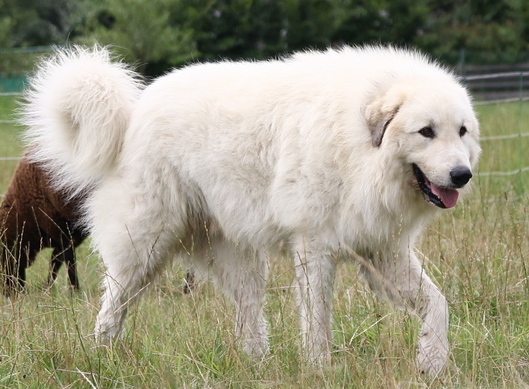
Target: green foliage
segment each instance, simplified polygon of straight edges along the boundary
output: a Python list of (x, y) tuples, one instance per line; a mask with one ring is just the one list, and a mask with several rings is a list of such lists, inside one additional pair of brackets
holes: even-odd
[(143, 72), (151, 64), (161, 64), (167, 66), (188, 61), (194, 57), (196, 53), (192, 31), (176, 27), (170, 21), (170, 8), (175, 2), (171, 0), (106, 0), (104, 1), (85, 1), (81, 10), (86, 13), (86, 20), (82, 36), (76, 40), (81, 43), (108, 45), (114, 46), (116, 52), (120, 52), (127, 61), (137, 64), (138, 70)]
[(69, 16), (73, 11), (75, 7), (76, 1), (62, 0), (0, 0), (0, 26), (5, 25), (9, 25), (9, 32), (0, 41), (5, 47), (38, 46), (54, 44), (63, 44), (71, 29), (69, 22)]
[[(10, 47), (11, 43), (11, 32), (13, 28), (13, 19), (7, 16), (5, 16), (0, 18), (0, 47)], [(2, 0), (1, 2), (0, 0), (0, 9), (5, 6), (5, 5)]]
[[(109, 44), (114, 46), (129, 61), (136, 63), (140, 70), (151, 76), (158, 75), (170, 68), (195, 60), (217, 60), (221, 58), (267, 58), (306, 48), (322, 48), (340, 44), (391, 43), (417, 46), (446, 61), (456, 63), (461, 50), (485, 55), (468, 55), (467, 59), (479, 63), (512, 63), (528, 60), (524, 53), (529, 52), (529, 2), (522, 0), (470, 0), (466, 2), (419, 0), (200, 0), (0, 0), (0, 47), (19, 47), (57, 44), (62, 45), (72, 42)], [(15, 73), (16, 66), (0, 63), (0, 73)]]
[(504, 62), (513, 63), (520, 60), (519, 52), (526, 52), (529, 48), (528, 32), (529, 10), (529, 2), (521, 0), (507, 0), (503, 1), (483, 0), (472, 0), (465, 2), (439, 2), (430, 10), (432, 15), (424, 32), (414, 43), (438, 56), (446, 56), (451, 52), (457, 52), (462, 49), (472, 52), (487, 52), (488, 56), (481, 56), (478, 63), (500, 63)]

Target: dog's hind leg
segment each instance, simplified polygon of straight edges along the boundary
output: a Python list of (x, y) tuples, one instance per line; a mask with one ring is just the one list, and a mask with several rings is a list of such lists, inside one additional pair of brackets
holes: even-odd
[(415, 254), (406, 249), (401, 254), (384, 258), (375, 258), (372, 263), (362, 266), (364, 274), (372, 289), (386, 297), (396, 306), (400, 308), (411, 308), (422, 319), (422, 327), (420, 332), (418, 356), (418, 364), (421, 372), (433, 375), (438, 374), (443, 368), (448, 360), (449, 346), (447, 337), (448, 325), (448, 305), (446, 299), (436, 286), (426, 274)]
[[(130, 227), (128, 236), (119, 238), (113, 235), (113, 243), (110, 247), (106, 245), (100, 245), (99, 249), (106, 266), (106, 270), (103, 281), (104, 291), (101, 308), (96, 320), (95, 333), (100, 342), (107, 343), (116, 337), (121, 332), (123, 324), (129, 305), (139, 297), (165, 263), (167, 259), (172, 257), (168, 252), (170, 232), (158, 231), (154, 233), (142, 229), (141, 233), (132, 233)], [(138, 226), (138, 230), (145, 226)]]
[(302, 331), (302, 345), (305, 355), (309, 360), (318, 365), (326, 365), (330, 364), (332, 338), (331, 333), (331, 320), (332, 298), (336, 269), (336, 261), (330, 252), (321, 249), (309, 239), (300, 237), (297, 242), (293, 242), (295, 268), (298, 300)]
[(215, 282), (230, 299), (234, 302), (236, 310), (236, 320), (235, 333), (242, 345), (243, 350), (249, 355), (255, 358), (262, 358), (268, 351), (268, 329), (264, 314), (265, 291), (268, 274), (268, 262), (265, 252), (249, 248), (245, 249), (225, 240), (220, 239), (211, 242), (212, 257), (209, 270)]
[(121, 332), (123, 324), (129, 305), (138, 298), (167, 261), (175, 255), (169, 251), (174, 248), (175, 241), (182, 231), (171, 224), (168, 212), (164, 210), (161, 202), (152, 202), (145, 206), (147, 199), (139, 195), (133, 199), (124, 196), (116, 197), (111, 184), (108, 189), (105, 188), (98, 193), (92, 204), (92, 225), (91, 232), (92, 240), (100, 254), (106, 268), (103, 280), (103, 292), (101, 308), (96, 320), (95, 335), (103, 343), (109, 342)]

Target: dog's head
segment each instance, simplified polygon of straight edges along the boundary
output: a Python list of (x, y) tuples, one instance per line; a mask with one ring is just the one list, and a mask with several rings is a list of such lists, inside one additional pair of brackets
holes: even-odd
[(456, 205), (460, 190), (470, 181), (480, 153), (479, 138), (479, 127), (467, 91), (452, 79), (448, 77), (439, 80), (433, 79), (409, 79), (394, 85), (368, 105), (365, 112), (373, 147), (380, 149), (381, 153), (387, 153), (397, 157), (398, 161), (393, 162), (402, 164), (412, 186), (419, 193), (430, 203), (441, 208), (450, 208)]

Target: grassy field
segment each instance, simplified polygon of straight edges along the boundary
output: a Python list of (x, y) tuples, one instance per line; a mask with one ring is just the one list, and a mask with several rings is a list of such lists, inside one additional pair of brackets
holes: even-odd
[[(291, 289), (292, 274), (288, 261), (274, 260), (269, 287), (267, 310), (270, 326), (272, 353), (261, 364), (250, 360), (236, 348), (233, 330), (233, 307), (207, 284), (191, 295), (182, 295), (184, 272), (178, 264), (167, 270), (131, 313), (123, 340), (108, 348), (97, 346), (91, 335), (99, 303), (99, 286), (102, 270), (98, 257), (85, 244), (78, 252), (81, 293), (70, 293), (64, 271), (51, 291), (43, 291), (50, 252), (43, 252), (40, 259), (29, 270), (29, 292), (14, 301), (0, 297), (0, 388), (15, 388), (520, 388), (529, 387), (529, 290), (528, 195), (529, 172), (500, 176), (487, 173), (515, 171), (529, 165), (529, 136), (502, 140), (485, 140), (478, 176), (473, 181), (474, 192), (452, 211), (445, 211), (424, 234), (418, 251), (430, 275), (449, 300), (451, 310), (450, 323), (451, 358), (446, 373), (433, 381), (418, 375), (414, 363), (418, 321), (411, 313), (391, 310), (386, 303), (375, 298), (358, 276), (354, 264), (341, 265), (335, 293), (334, 320), (334, 350), (332, 367), (320, 373), (299, 363), (297, 314)], [(528, 132), (529, 103), (477, 106), (484, 137)], [(9, 123), (0, 122), (0, 158), (20, 156), (19, 129)], [(4, 191), (17, 161), (1, 159), (0, 164), (0, 194)], [(10, 120), (14, 108), (13, 97), (0, 97), (0, 120)]]

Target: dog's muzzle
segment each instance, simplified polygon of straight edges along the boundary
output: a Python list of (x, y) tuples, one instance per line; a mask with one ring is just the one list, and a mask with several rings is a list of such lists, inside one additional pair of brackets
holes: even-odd
[(440, 208), (451, 208), (455, 206), (457, 202), (459, 194), (456, 188), (460, 188), (467, 184), (472, 177), (472, 172), (466, 167), (455, 167), (450, 173), (451, 184), (450, 187), (444, 187), (438, 186), (430, 181), (422, 171), (416, 164), (412, 164), (414, 174), (420, 189), (428, 202)]

